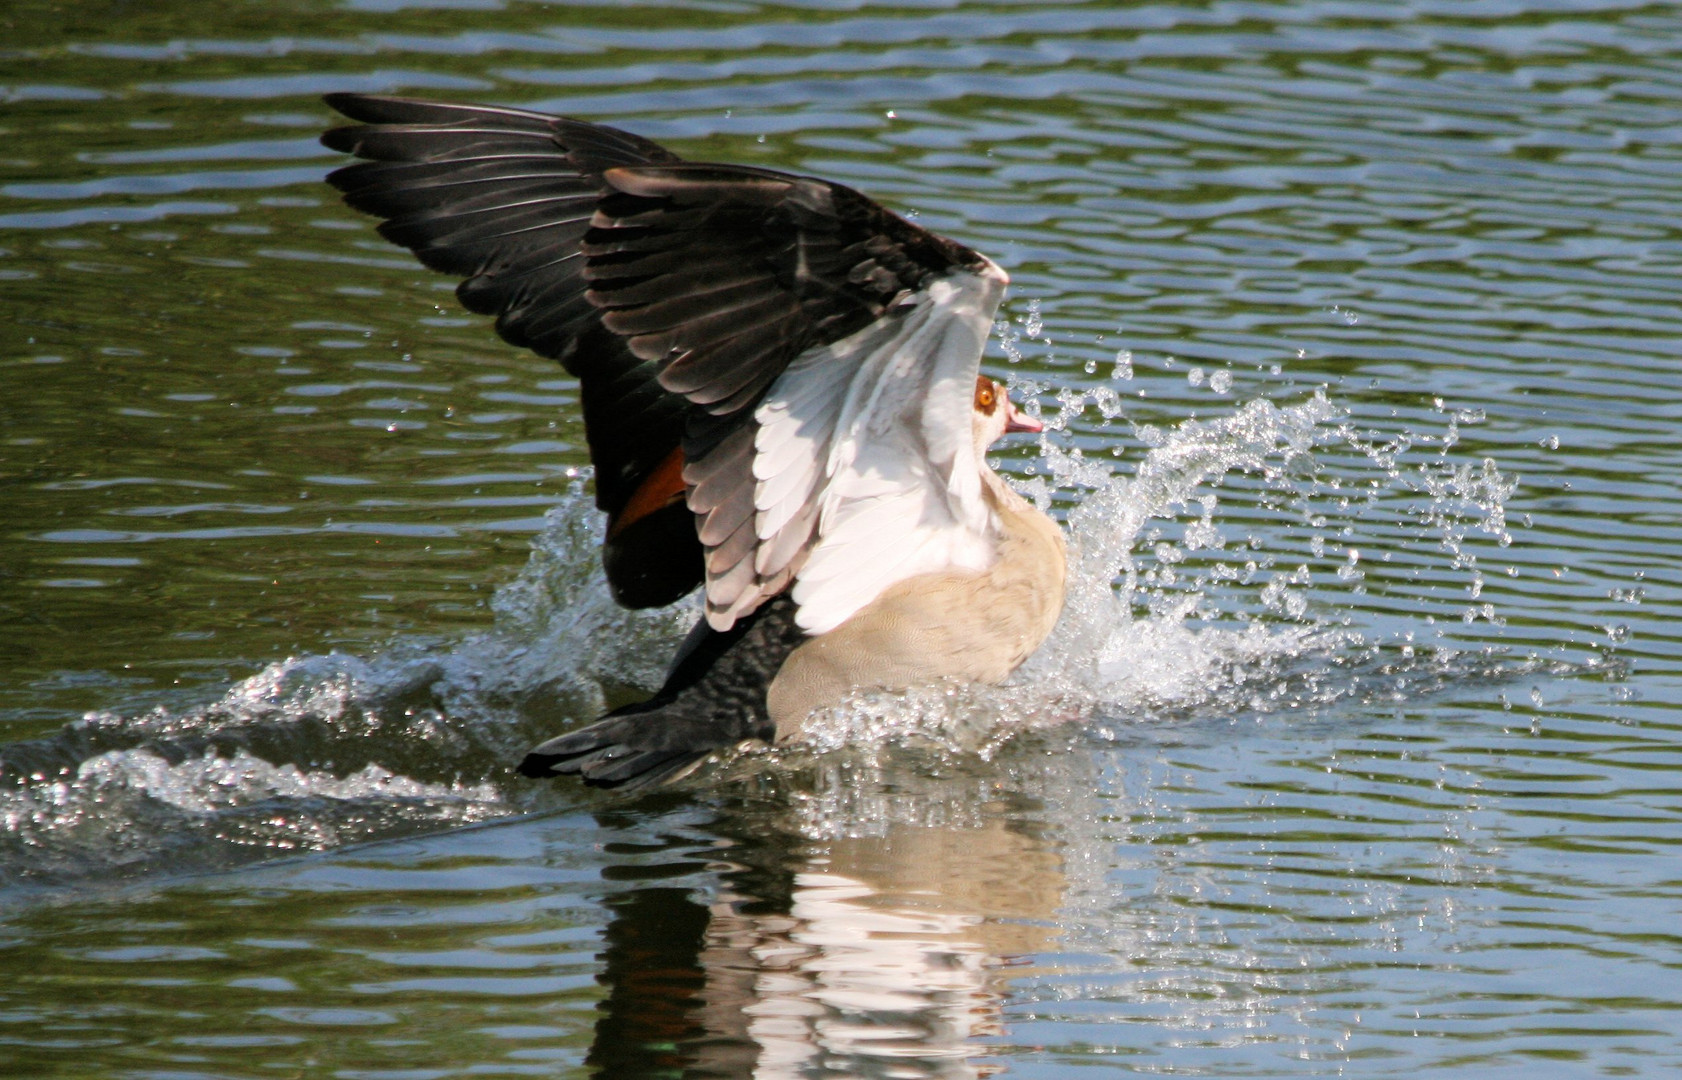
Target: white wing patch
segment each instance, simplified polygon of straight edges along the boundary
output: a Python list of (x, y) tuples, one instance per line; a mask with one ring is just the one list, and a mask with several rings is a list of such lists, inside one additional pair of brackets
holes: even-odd
[(991, 265), (983, 274), (961, 272), (935, 282), (913, 299), (911, 311), (799, 356), (775, 382), (754, 414), (759, 426), (754, 447), (756, 574), (767, 579), (793, 567), (798, 624), (810, 634), (824, 633), (840, 625), (892, 585), (913, 576), (953, 568), (985, 569), (994, 558), (993, 514), (983, 498), (973, 431), (973, 395), (982, 349), (1007, 278)]

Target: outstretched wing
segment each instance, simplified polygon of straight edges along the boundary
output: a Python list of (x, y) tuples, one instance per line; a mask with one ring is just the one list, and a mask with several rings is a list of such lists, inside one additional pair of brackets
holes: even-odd
[(506, 340), (558, 360), (578, 378), (599, 506), (611, 516), (603, 560), (617, 599), (633, 608), (670, 603), (692, 590), (702, 580), (702, 551), (683, 495), (681, 441), (689, 403), (658, 385), (658, 365), (635, 356), (620, 337), (602, 328), (599, 313), (587, 299), (581, 243), (606, 187), (600, 176), (605, 169), (678, 160), (656, 144), (622, 131), (519, 110), (447, 104), (353, 94), (334, 94), (326, 101), (359, 125), (328, 131), (323, 144), (366, 160), (328, 175), (352, 207), (385, 219), (378, 230), (431, 268), (464, 278), (456, 293), (468, 310), (497, 317), (496, 328)]
[[(328, 103), (363, 124), (326, 134), (325, 145), (370, 159), (329, 176), (353, 206), (386, 218), (381, 234), (413, 250), (429, 266), (466, 277), (457, 294), (471, 310), (494, 315), (504, 338), (561, 361), (580, 381), (600, 504), (611, 516), (604, 558), (617, 595), (627, 604), (668, 602), (705, 577), (710, 621), (721, 629), (785, 588), (803, 567), (843, 575), (867, 535), (918, 492), (917, 521), (943, 529), (965, 514), (954, 462), (968, 454), (970, 388), (1004, 275), (986, 258), (907, 222), (844, 186), (767, 170), (683, 162), (653, 143), (614, 129), (516, 110), (333, 94)], [(810, 602), (838, 610), (822, 587), (801, 585)], [(941, 562), (927, 544), (913, 564)]]

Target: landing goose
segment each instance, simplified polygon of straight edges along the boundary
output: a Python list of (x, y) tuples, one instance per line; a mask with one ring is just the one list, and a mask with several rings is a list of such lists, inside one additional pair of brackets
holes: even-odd
[(985, 450), (1006, 431), (1040, 431), (978, 367), (1007, 275), (985, 256), (914, 225), (846, 186), (767, 169), (684, 161), (651, 141), (617, 129), (528, 111), (337, 93), (326, 102), (356, 123), (326, 132), (324, 145), (363, 159), (327, 177), (352, 207), (384, 219), (378, 231), (434, 269), (465, 278), (456, 293), (468, 310), (492, 316), (503, 339), (557, 360), (578, 379), (599, 507), (607, 513), (604, 571), (617, 602), (635, 608), (668, 604), (702, 586), (706, 609), (656, 696), (535, 747), (519, 766), (526, 775), (578, 774), (590, 785), (636, 787), (677, 778), (715, 750), (749, 740), (796, 740), (812, 715), (863, 689), (900, 689), (947, 680), (1000, 682), (1045, 640), (1062, 608), (1066, 559), (1060, 530), (985, 465)]

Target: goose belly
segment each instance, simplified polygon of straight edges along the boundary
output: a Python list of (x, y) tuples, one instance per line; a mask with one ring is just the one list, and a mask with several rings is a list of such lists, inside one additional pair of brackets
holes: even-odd
[(1000, 683), (1040, 646), (1054, 625), (1062, 607), (1065, 558), (1061, 533), (1053, 522), (1034, 512), (1031, 519), (1012, 522), (1000, 544), (999, 556), (987, 571), (957, 570), (922, 575), (896, 583), (837, 628), (800, 644), (784, 663), (767, 691), (767, 707), (779, 742), (799, 737), (813, 712), (839, 705), (849, 694), (866, 690), (899, 690), (951, 680), (984, 683)]

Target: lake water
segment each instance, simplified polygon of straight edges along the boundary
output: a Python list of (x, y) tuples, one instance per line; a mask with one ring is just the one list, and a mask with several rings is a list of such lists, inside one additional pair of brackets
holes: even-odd
[[(10, 0), (0, 20), (0, 1074), (25, 1078), (882, 1077), (1675, 1075), (1682, 1048), (1682, 13), (1670, 5), (1564, 0), (1131, 4), (511, 3), (483, 0), (118, 4)], [(1002, 467), (1064, 519), (1076, 561), (1070, 606), (1052, 641), (1007, 688), (856, 701), (810, 747), (730, 758), (679, 789), (633, 799), (520, 780), (508, 768), (529, 743), (649, 690), (692, 612), (619, 613), (601, 583), (575, 384), (551, 363), (510, 348), (326, 188), (321, 92), (352, 89), (518, 104), (622, 125), (691, 155), (814, 173), (848, 183), (997, 259), (1015, 279), (986, 366), (1038, 405), (1048, 434), (1004, 446)]]

